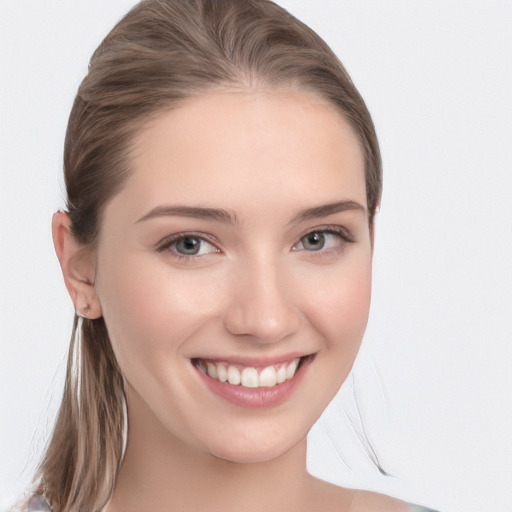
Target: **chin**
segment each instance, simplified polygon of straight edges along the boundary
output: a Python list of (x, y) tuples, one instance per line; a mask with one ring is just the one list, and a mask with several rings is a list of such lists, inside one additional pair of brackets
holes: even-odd
[(279, 458), (306, 438), (305, 436), (301, 437), (294, 443), (291, 442), (289, 437), (274, 437), (274, 439), (268, 439), (272, 436), (265, 436), (260, 435), (247, 439), (238, 439), (232, 442), (233, 437), (228, 446), (215, 446), (210, 448), (210, 453), (217, 458), (228, 462), (240, 464), (265, 463)]
[(253, 464), (269, 462), (278, 458), (283, 455), (282, 450), (265, 451), (265, 452), (253, 450), (249, 450), (244, 453), (232, 451), (227, 452), (212, 453), (213, 456), (224, 461), (236, 464)]

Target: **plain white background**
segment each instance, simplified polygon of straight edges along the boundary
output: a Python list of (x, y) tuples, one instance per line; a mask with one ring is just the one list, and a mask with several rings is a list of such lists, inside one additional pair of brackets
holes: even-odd
[[(383, 205), (377, 220), (373, 308), (363, 350), (354, 370), (354, 393), (343, 392), (311, 434), (310, 467), (313, 472), (338, 484), (377, 489), (448, 512), (510, 511), (512, 507), (512, 216), (510, 206), (512, 195), (512, 2), (508, 0), (434, 2), (407, 0), (281, 0), (283, 5), (321, 34), (341, 58), (366, 101), (373, 116), (381, 142), (385, 173)], [(50, 238), (51, 213), (62, 206), (61, 157), (67, 115), (92, 51), (115, 22), (132, 4), (132, 0), (0, 0), (0, 507), (23, 488), (38, 457), (58, 402), (73, 310), (65, 292)], [(340, 405), (350, 412), (355, 396), (360, 406), (366, 432), (390, 477), (381, 477), (367, 458)]]

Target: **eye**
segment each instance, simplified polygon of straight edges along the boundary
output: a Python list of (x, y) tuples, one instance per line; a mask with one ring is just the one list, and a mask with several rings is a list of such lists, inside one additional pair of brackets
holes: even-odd
[(325, 233), (318, 232), (310, 233), (301, 239), (300, 243), (301, 243), (303, 249), (307, 250), (316, 251), (323, 249), (326, 243), (326, 239), (327, 237)]
[(293, 248), (293, 250), (302, 250), (314, 252), (342, 249), (347, 242), (353, 242), (352, 238), (341, 228), (331, 227), (333, 228), (318, 229), (309, 233), (302, 237), (298, 243)]
[(218, 253), (220, 250), (207, 240), (201, 236), (193, 234), (179, 234), (165, 240), (157, 247), (160, 252), (168, 250), (178, 257), (193, 257), (202, 256), (213, 253)]
[(195, 255), (193, 256), (204, 254), (210, 252), (211, 244), (205, 241), (198, 237), (194, 236), (184, 236), (174, 242), (174, 247), (175, 251), (182, 255)]

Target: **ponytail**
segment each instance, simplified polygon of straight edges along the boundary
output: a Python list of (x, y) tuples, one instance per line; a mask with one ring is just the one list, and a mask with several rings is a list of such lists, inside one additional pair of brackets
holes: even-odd
[(38, 493), (45, 495), (54, 512), (97, 512), (104, 507), (112, 493), (123, 450), (124, 402), (123, 380), (110, 344), (106, 327), (103, 319), (91, 320), (75, 316), (68, 360), (63, 398), (52, 437), (37, 474), (39, 484)]

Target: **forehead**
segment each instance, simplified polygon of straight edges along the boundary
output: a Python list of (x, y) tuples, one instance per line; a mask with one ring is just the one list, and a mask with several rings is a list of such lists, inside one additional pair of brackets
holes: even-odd
[(314, 93), (282, 91), (224, 91), (205, 94), (191, 99), (179, 108), (164, 113), (151, 121), (137, 136), (131, 159), (131, 175), (121, 195), (136, 205), (145, 206), (173, 202), (196, 204), (221, 201), (232, 203), (224, 206), (235, 208), (246, 205), (258, 197), (260, 206), (278, 199), (282, 203), (296, 199), (301, 201), (322, 202), (344, 199), (356, 200), (366, 207), (363, 155), (357, 137), (338, 109)]

